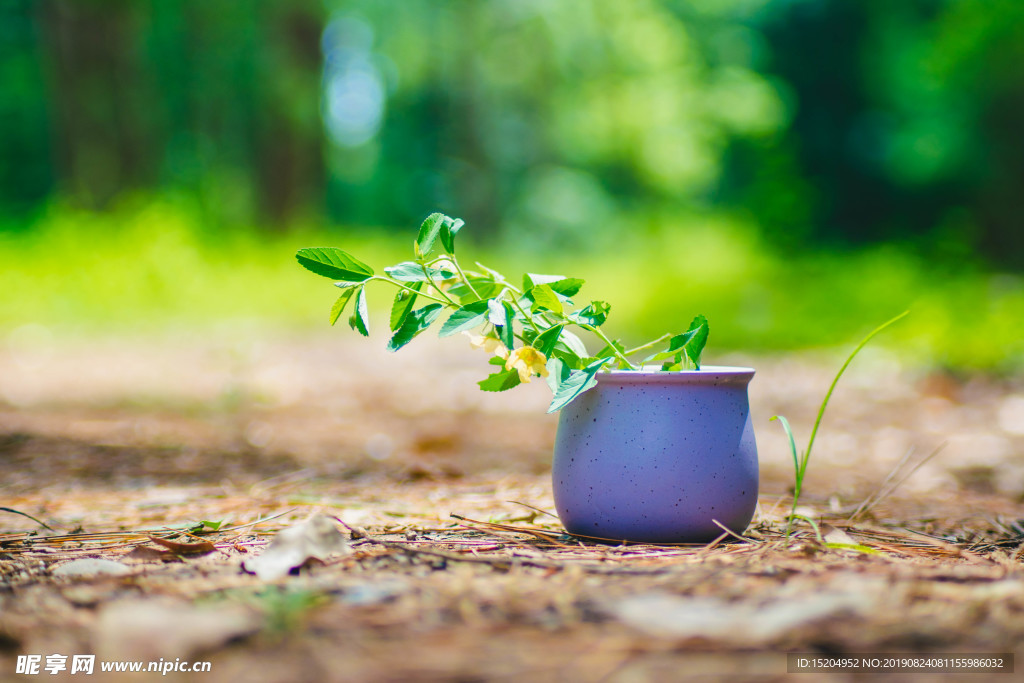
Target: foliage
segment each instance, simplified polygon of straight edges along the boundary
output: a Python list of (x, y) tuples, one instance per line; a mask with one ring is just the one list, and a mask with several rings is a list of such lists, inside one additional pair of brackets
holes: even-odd
[[(985, 273), (966, 264), (953, 268), (922, 259), (909, 250), (890, 246), (843, 252), (790, 253), (758, 239), (756, 229), (739, 219), (690, 215), (654, 223), (645, 239), (624, 238), (615, 250), (579, 250), (573, 254), (573, 273), (585, 278), (590, 299), (616, 302), (614, 312), (603, 327), (610, 337), (641, 340), (671, 329), (685, 330), (690, 319), (677, 316), (677, 301), (700, 301), (703, 313), (715, 321), (715, 350), (761, 353), (814, 349), (829, 354), (858, 332), (858, 320), (886, 318), (892, 310), (914, 309), (914, 316), (885, 337), (886, 352), (911, 367), (1011, 373), (1024, 368), (1024, 343), (1017, 321), (1024, 319), (1024, 281), (1014, 275)], [(0, 297), (0, 343), (14, 351), (24, 344), (63, 344), (94, 336), (213, 335), (241, 348), (265, 336), (291, 331), (313, 332), (342, 291), (330, 287), (311, 295), (306, 275), (280, 256), (307, 244), (343, 243), (367, 263), (400, 263), (408, 252), (408, 240), (392, 238), (386, 231), (347, 226), (332, 232), (307, 230), (285, 235), (225, 234), (209, 229), (200, 210), (180, 197), (124, 202), (113, 211), (98, 213), (54, 205), (20, 237), (0, 231), (0, 290), (11, 295)], [(478, 259), (505, 273), (524, 262), (541, 272), (560, 272), (559, 252), (540, 253), (473, 245)], [(371, 325), (386, 329), (394, 294), (381, 288), (367, 294), (368, 310), (386, 313), (380, 322), (371, 314)], [(623, 235), (634, 235), (645, 227), (626, 221), (619, 225)], [(351, 315), (354, 298), (345, 308)]]
[[(392, 334), (387, 349), (397, 351), (431, 326), (445, 310), (451, 313), (438, 332), (443, 337), (459, 333), (468, 335), (473, 345), (494, 354), (500, 368), (478, 384), (485, 391), (506, 391), (538, 375), (547, 378), (554, 396), (547, 412), (557, 411), (596, 384), (596, 373), (615, 369), (640, 370), (643, 363), (662, 361), (662, 371), (699, 370), (702, 352), (708, 337), (708, 321), (699, 314), (681, 335), (666, 335), (628, 350), (621, 341), (610, 339), (602, 329), (611, 307), (604, 301), (593, 301), (576, 311), (573, 298), (582, 290), (583, 280), (560, 275), (524, 274), (521, 289), (496, 271), (478, 263), (479, 270), (463, 270), (455, 253), (455, 237), (465, 222), (434, 212), (424, 220), (414, 243), (415, 260), (384, 268), (384, 275), (375, 275), (372, 268), (338, 247), (301, 248), (295, 255), (300, 265), (314, 273), (334, 280), (342, 292), (329, 312), (332, 326), (339, 318), (355, 291), (356, 305), (348, 324), (364, 336), (368, 335), (369, 321), (365, 291), (370, 282), (383, 281), (397, 288), (389, 320)], [(604, 346), (593, 356), (569, 327), (575, 327), (595, 335)], [(657, 348), (637, 365), (628, 357)], [(439, 256), (430, 257), (439, 244), (444, 250)], [(433, 302), (415, 309), (417, 299)]]
[(792, 523), (798, 516), (796, 513), (808, 464), (815, 439), (826, 409), (833, 393), (840, 379), (852, 361), (867, 344), (881, 332), (906, 316), (910, 312), (904, 312), (879, 326), (869, 333), (855, 348), (843, 363), (828, 389), (819, 408), (809, 439), (807, 447), (802, 456), (798, 454), (794, 436), (788, 421), (784, 416), (773, 416), (770, 420), (779, 420), (788, 438), (794, 465), (794, 488), (792, 508), (787, 525), (786, 536), (789, 537)]
[[(461, 207), (473, 224), (541, 249), (603, 241), (613, 245), (622, 223), (645, 235), (651, 212), (747, 211), (768, 241), (798, 252), (829, 246), (897, 241), (946, 264), (983, 257), (1010, 269), (1024, 268), (1024, 233), (1018, 229), (1024, 139), (1019, 128), (1024, 80), (1019, 69), (1024, 22), (1021, 3), (948, 0), (910, 3), (815, 1), (576, 0), (440, 3), (421, 0), (265, 0), (253, 4), (167, 0), (157, 3), (6, 0), (0, 7), (0, 212), (35, 217), (53, 200), (105, 210), (132, 193), (189, 195), (219, 232), (301, 225), (306, 219), (389, 226), (405, 225), (429, 206)], [(2, 227), (27, 231), (36, 223), (22, 221)]]

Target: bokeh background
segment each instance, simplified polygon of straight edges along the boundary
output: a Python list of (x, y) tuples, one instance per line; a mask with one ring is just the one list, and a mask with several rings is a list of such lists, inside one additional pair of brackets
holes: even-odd
[(720, 350), (772, 351), (844, 345), (908, 307), (913, 314), (886, 338), (906, 360), (954, 371), (1012, 372), (1024, 365), (1020, 320), (1024, 319), (1024, 69), (1024, 5), (1013, 0), (862, 0), (250, 0), (0, 0), (0, 333), (11, 343), (188, 328), (201, 330), (312, 329), (324, 327), (334, 288), (296, 267), (292, 255), (301, 245), (336, 244), (378, 267), (405, 257), (420, 219), (436, 209), (467, 220), (464, 239), (476, 258), (511, 271), (552, 271), (589, 280), (584, 293), (613, 302), (611, 329), (631, 342), (683, 327), (696, 312), (711, 318), (710, 359)]

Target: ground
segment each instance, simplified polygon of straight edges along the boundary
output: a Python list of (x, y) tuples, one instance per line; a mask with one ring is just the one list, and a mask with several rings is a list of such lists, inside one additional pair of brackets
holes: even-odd
[[(784, 534), (793, 464), (774, 414), (785, 414), (804, 443), (837, 361), (831, 353), (714, 357), (716, 364), (751, 364), (759, 371), (749, 390), (762, 465), (761, 505), (748, 531), (704, 546), (600, 545), (567, 536), (555, 517), (548, 476), (556, 416), (545, 415), (546, 389), (538, 382), (505, 394), (482, 394), (474, 384), (488, 369), (483, 356), (457, 340), (420, 339), (397, 355), (386, 354), (381, 341), (340, 334), (293, 337), (253, 328), (149, 337), (62, 341), (40, 327), (17, 330), (0, 355), (0, 629), (0, 679), (14, 678), (17, 655), (96, 654), (98, 661), (210, 661), (211, 673), (169, 674), (168, 680), (327, 681), (511, 680), (562, 681), (770, 680), (787, 676), (787, 653), (1020, 653), (1023, 633), (1024, 387), (1020, 379), (967, 377), (909, 368), (878, 351), (859, 357), (836, 393), (812, 456), (801, 512), (819, 527), (801, 521), (788, 541)], [(278, 532), (317, 514), (325, 514), (345, 545), (281, 578), (262, 577), (243, 571)], [(98, 568), (81, 559), (117, 561)]]

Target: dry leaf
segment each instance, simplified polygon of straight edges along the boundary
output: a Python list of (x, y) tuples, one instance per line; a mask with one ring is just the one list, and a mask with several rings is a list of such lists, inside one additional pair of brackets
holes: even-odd
[(262, 580), (274, 580), (286, 576), (291, 570), (301, 567), (312, 558), (323, 560), (333, 553), (344, 552), (347, 548), (346, 540), (330, 518), (317, 514), (299, 524), (282, 530), (273, 539), (268, 547), (260, 556), (243, 561), (243, 570), (256, 574)]
[(53, 576), (64, 577), (81, 577), (101, 575), (124, 575), (131, 571), (127, 565), (113, 560), (96, 558), (83, 558), (64, 563), (52, 571)]
[(123, 560), (140, 561), (156, 561), (165, 562), (180, 561), (180, 557), (174, 553), (147, 546), (138, 545), (130, 552), (121, 556)]
[(198, 653), (215, 649), (228, 641), (258, 631), (260, 624), (258, 616), (250, 611), (233, 606), (195, 607), (187, 604), (149, 599), (129, 602), (115, 602), (101, 610), (97, 623), (93, 645), (97, 654), (107, 659), (169, 660), (192, 657)]
[(827, 523), (821, 523), (820, 528), (824, 541), (829, 544), (834, 544), (855, 546), (860, 544), (844, 531)]
[(683, 638), (698, 637), (753, 645), (770, 641), (802, 626), (842, 615), (858, 612), (866, 602), (863, 597), (852, 593), (838, 593), (804, 596), (772, 601), (759, 605), (742, 602), (734, 602), (712, 597), (685, 597), (664, 593), (652, 592), (627, 597), (614, 602), (606, 609), (610, 614), (629, 625), (656, 636)]
[(216, 548), (213, 543), (206, 541), (202, 541), (194, 543), (180, 543), (154, 536), (148, 536), (149, 540), (166, 548), (176, 555), (202, 555), (214, 552)]

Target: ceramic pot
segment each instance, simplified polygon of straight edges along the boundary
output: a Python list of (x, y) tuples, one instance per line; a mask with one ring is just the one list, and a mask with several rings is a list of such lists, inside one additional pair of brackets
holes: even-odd
[(755, 372), (749, 368), (706, 366), (699, 371), (668, 372), (652, 371), (620, 371), (597, 374), (597, 385), (563, 408), (559, 419), (553, 462), (553, 488), (557, 511), (565, 528), (574, 535), (643, 542), (708, 542), (724, 533), (715, 520), (736, 533), (742, 533), (752, 518), (757, 500), (759, 475), (755, 440), (749, 410), (747, 387)]

